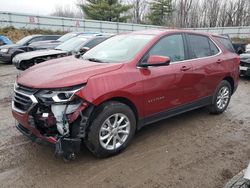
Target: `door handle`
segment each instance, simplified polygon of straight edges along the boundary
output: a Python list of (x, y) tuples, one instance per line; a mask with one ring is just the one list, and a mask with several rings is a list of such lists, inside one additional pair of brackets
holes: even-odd
[(222, 61), (223, 60), (219, 59), (217, 61), (218, 64), (222, 63)]
[(191, 69), (191, 67), (183, 66), (182, 66), (180, 70), (182, 71), (186, 71)]

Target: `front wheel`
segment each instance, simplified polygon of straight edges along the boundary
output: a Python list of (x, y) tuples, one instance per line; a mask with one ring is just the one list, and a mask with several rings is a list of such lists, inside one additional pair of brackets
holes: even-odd
[(226, 109), (230, 101), (232, 93), (232, 89), (230, 83), (228, 81), (224, 80), (218, 85), (218, 86), (213, 97), (212, 104), (211, 103), (209, 110), (210, 108), (210, 113), (214, 114), (218, 114), (223, 113)]
[(112, 155), (118, 154), (119, 153), (126, 148), (134, 136), (136, 125), (135, 115), (134, 114), (130, 107), (125, 104), (117, 102), (108, 102), (103, 104), (97, 109), (97, 113), (94, 119), (90, 125), (88, 132), (88, 137), (86, 143), (86, 145), (93, 154), (98, 157), (106, 157)]

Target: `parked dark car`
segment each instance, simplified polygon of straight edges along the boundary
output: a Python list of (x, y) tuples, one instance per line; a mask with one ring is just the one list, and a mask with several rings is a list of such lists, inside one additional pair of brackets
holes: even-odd
[(12, 44), (12, 42), (8, 37), (0, 35), (0, 46), (5, 45)]
[(223, 34), (221, 35), (229, 39), (231, 42), (235, 53), (240, 54), (247, 52), (246, 51), (246, 43), (237, 42), (233, 42), (228, 34)]
[(250, 53), (243, 53), (245, 54), (241, 54), (240, 57), (240, 75), (243, 76), (250, 76)]
[(232, 44), (236, 53), (239, 54), (245, 53), (246, 51), (246, 43), (234, 42), (232, 42)]
[(210, 113), (221, 114), (227, 109), (231, 97), (238, 87), (240, 57), (219, 42), (222, 36), (213, 35), (182, 30), (147, 30), (122, 34), (109, 38), (88, 51), (79, 59), (72, 56), (52, 60), (36, 65), (25, 71), (17, 77), (12, 104), (12, 113), (17, 122), (17, 129), (25, 135), (38, 142), (44, 141), (55, 145), (57, 155), (69, 158), (74, 157), (75, 152), (79, 152), (81, 144), (85, 144), (90, 151), (97, 157), (106, 157), (120, 153), (131, 143), (136, 131), (144, 126), (169, 117), (206, 106), (209, 108)]
[(28, 46), (30, 47), (34, 49), (34, 50), (49, 49), (53, 49), (62, 43), (70, 39), (79, 35), (95, 35), (93, 34), (97, 35), (101, 33), (89, 32), (71, 32), (69, 33), (68, 33), (62, 36), (56, 40), (50, 41), (43, 41), (35, 42)]
[(58, 58), (71, 55), (74, 54), (79, 56), (85, 52), (89, 49), (104, 41), (105, 40), (111, 36), (96, 36), (84, 35), (80, 35), (75, 37), (74, 37), (61, 44), (54, 49), (40, 50), (19, 54), (13, 58), (13, 63), (16, 67), (16, 68), (20, 70), (24, 70), (36, 64), (46, 61), (46, 60)]
[(0, 47), (0, 61), (4, 62), (5, 63), (11, 63), (13, 58), (15, 55), (29, 51), (33, 51), (33, 48), (30, 48), (28, 45), (34, 42), (39, 41), (54, 40), (59, 38), (61, 36), (57, 35), (30, 35), (25, 37), (20, 40), (15, 44), (5, 45)]

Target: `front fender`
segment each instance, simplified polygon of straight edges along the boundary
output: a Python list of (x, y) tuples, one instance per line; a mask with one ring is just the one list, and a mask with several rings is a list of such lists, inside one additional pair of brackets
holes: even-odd
[(137, 69), (127, 70), (125, 71), (120, 69), (112, 72), (108, 72), (104, 74), (98, 75), (88, 79), (87, 84), (84, 89), (79, 92), (78, 94), (80, 97), (97, 106), (106, 101), (115, 98), (123, 98), (129, 101), (136, 107), (139, 117), (143, 116), (143, 100), (144, 102), (143, 93), (143, 85), (141, 81), (141, 77)]

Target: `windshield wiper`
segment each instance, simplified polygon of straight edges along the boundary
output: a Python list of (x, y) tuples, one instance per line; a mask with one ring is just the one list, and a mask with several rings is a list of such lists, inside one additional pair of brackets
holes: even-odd
[(63, 51), (63, 50), (59, 48), (55, 48), (55, 50)]
[(105, 62), (101, 60), (96, 58), (87, 58), (86, 60), (94, 62), (104, 63)]

